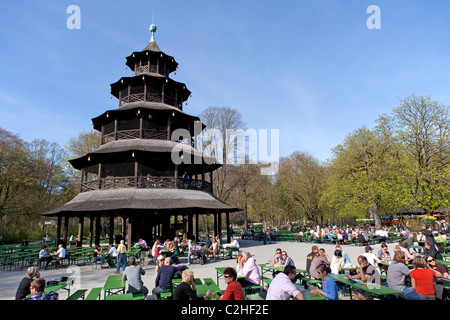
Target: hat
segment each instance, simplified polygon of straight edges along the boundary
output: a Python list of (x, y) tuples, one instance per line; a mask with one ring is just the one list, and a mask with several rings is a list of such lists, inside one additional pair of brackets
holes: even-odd
[(371, 251), (374, 249), (372, 247), (368, 245), (368, 246), (365, 247), (365, 250), (367, 251)]

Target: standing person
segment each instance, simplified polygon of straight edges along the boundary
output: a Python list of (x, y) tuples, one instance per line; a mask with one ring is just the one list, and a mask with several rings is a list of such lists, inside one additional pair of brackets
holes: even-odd
[(336, 249), (334, 253), (334, 255), (331, 260), (330, 269), (331, 271), (328, 273), (339, 274), (342, 267), (344, 267), (345, 263), (345, 260), (343, 256), (342, 258), (342, 251), (337, 249)]
[(256, 263), (256, 261), (254, 257), (247, 251), (242, 252), (243, 258), (241, 261), (242, 265), (240, 270), (237, 275), (246, 276), (243, 288), (250, 288), (250, 287), (255, 285), (259, 285), (261, 279), (259, 269)]
[(55, 291), (45, 292), (45, 283), (46, 285), (45, 279), (41, 278), (37, 278), (31, 282), (30, 287), (31, 297), (28, 298), (24, 298), (24, 300), (58, 300), (58, 295)]
[(318, 246), (314, 245), (313, 245), (310, 253), (307, 255), (306, 260), (306, 270), (308, 274), (310, 273), (310, 269), (311, 263), (312, 261), (319, 251), (319, 250)]
[(187, 269), (182, 272), (182, 282), (176, 286), (174, 294), (173, 300), (183, 300), (187, 301), (192, 300), (209, 300), (211, 295), (208, 291), (204, 297), (198, 297), (196, 293), (196, 289), (195, 284), (193, 270)]
[(221, 300), (246, 300), (244, 292), (242, 287), (240, 283), (236, 280), (237, 278), (237, 273), (235, 269), (230, 267), (224, 270), (224, 279), (227, 286), (227, 287), (224, 293), (221, 298)]
[(283, 272), (277, 274), (275, 278), (271, 282), (266, 295), (266, 300), (289, 300), (292, 296), (298, 300), (304, 300), (303, 291), (298, 289), (293, 282), (296, 278), (296, 271), (295, 267), (290, 266), (286, 266)]
[(126, 252), (127, 250), (124, 244), (124, 240), (121, 240), (119, 245), (117, 249), (118, 254), (116, 272), (119, 273), (120, 271), (120, 267), (122, 267), (122, 271), (124, 271), (126, 266), (127, 261), (127, 257)]
[(426, 261), (424, 257), (420, 256), (416, 256), (412, 263), (414, 267), (410, 274), (411, 280), (411, 288), (416, 291), (420, 295), (418, 300), (436, 300), (436, 295), (434, 287), (434, 279), (437, 278), (436, 271), (429, 269)]
[(22, 278), (21, 282), (20, 282), (16, 292), (15, 300), (23, 300), (27, 295), (31, 293), (30, 289), (30, 285), (33, 280), (40, 277), (40, 272), (39, 272), (37, 267), (29, 267), (24, 278)]
[(145, 270), (137, 263), (136, 258), (133, 256), (129, 258), (129, 265), (125, 269), (122, 276), (122, 280), (128, 280), (128, 288), (127, 293), (143, 293), (146, 297), (149, 291), (148, 288), (144, 286), (141, 275), (145, 275)]
[(320, 294), (324, 296), (326, 300), (339, 300), (338, 290), (337, 286), (335, 282), (329, 275), (331, 272), (331, 270), (329, 266), (325, 264), (320, 264), (316, 269), (318, 274), (321, 279), (322, 277), (322, 289), (316, 288), (315, 288), (311, 290), (311, 294)]

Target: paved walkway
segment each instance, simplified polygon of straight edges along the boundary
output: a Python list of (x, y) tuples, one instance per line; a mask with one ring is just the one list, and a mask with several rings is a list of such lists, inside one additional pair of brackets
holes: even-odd
[[(287, 251), (288, 255), (294, 260), (297, 268), (301, 269), (305, 269), (306, 265), (306, 256), (311, 252), (312, 243), (282, 242), (274, 242), (264, 245), (262, 241), (246, 240), (238, 239), (241, 249), (249, 252), (254, 255), (258, 264), (268, 262), (277, 248)], [(62, 268), (58, 270), (41, 270), (41, 277), (48, 281), (58, 279), (63, 276), (74, 276), (76, 280), (74, 284), (76, 288), (88, 289), (96, 287), (102, 287), (105, 282), (108, 275), (115, 274), (115, 269), (94, 269), (89, 265), (84, 266), (71, 266), (68, 268)], [(25, 276), (26, 270), (20, 271), (0, 271), (0, 300), (14, 300), (16, 290), (21, 279)], [(229, 259), (225, 260), (209, 261), (205, 265), (195, 264), (188, 265), (193, 272), (196, 278), (211, 278), (216, 279), (215, 267), (236, 267), (236, 261)], [(146, 258), (144, 266), (146, 273), (143, 277), (144, 285), (148, 286), (150, 293), (154, 286), (155, 274), (155, 264)], [(364, 247), (360, 246), (347, 246), (343, 245), (343, 250), (348, 253), (354, 265), (357, 264), (356, 260), (358, 256), (364, 252)], [(334, 245), (318, 244), (319, 248), (324, 248), (331, 258), (334, 252)], [(67, 299), (67, 291), (60, 290), (60, 299)], [(219, 282), (219, 287), (224, 290), (226, 286), (222, 277)], [(375, 255), (380, 249), (380, 245), (372, 245)], [(388, 244), (389, 250), (392, 254), (395, 244)], [(180, 258), (180, 265), (188, 262), (184, 258)]]

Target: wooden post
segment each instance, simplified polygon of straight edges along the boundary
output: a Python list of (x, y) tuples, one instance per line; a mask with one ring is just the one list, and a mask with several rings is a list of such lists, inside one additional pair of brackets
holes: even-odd
[(83, 235), (84, 220), (84, 216), (80, 216), (79, 218), (78, 227), (78, 232), (77, 247), (82, 247)]
[(218, 224), (217, 226), (218, 220), (217, 213), (212, 214), (214, 215), (214, 235), (215, 237), (218, 233)]
[(110, 221), (109, 238), (109, 243), (110, 245), (114, 244), (114, 215), (112, 212), (110, 215)]
[(63, 242), (64, 247), (68, 248), (67, 247), (68, 229), (69, 220), (69, 216), (67, 215), (66, 214), (64, 224), (63, 239), (62, 244)]
[(132, 227), (133, 220), (129, 217), (127, 225), (127, 250), (130, 250), (132, 246)]
[(171, 139), (171, 134), (170, 136), (171, 128), (171, 121), (172, 123), (171, 115), (169, 115), (167, 125), (167, 141), (170, 141)]
[(56, 243), (54, 244), (59, 245), (61, 242), (61, 230), (62, 216), (59, 215), (57, 218), (57, 226)]
[(230, 230), (230, 214), (228, 211), (226, 214), (226, 220), (227, 236), (227, 243), (230, 243), (231, 242), (231, 238), (229, 230)]
[(100, 220), (101, 218), (99, 214), (95, 219), (96, 219), (95, 232), (95, 244), (96, 246), (100, 245), (100, 235), (101, 227)]
[(90, 223), (89, 240), (89, 246), (92, 247), (94, 234), (94, 219), (95, 219), (93, 215), (92, 214), (88, 217), (90, 218)]
[(197, 243), (199, 236), (199, 215), (198, 213), (194, 214), (196, 215), (196, 224), (195, 231), (196, 229), (195, 236), (195, 240)]
[(102, 165), (103, 164), (99, 163), (98, 168), (98, 189), (101, 189), (101, 177), (102, 169)]

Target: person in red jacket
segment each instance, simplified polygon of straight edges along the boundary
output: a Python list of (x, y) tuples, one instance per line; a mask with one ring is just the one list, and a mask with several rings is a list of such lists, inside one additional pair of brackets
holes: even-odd
[(237, 276), (237, 274), (234, 268), (229, 267), (224, 270), (224, 278), (225, 282), (227, 285), (227, 287), (224, 294), (222, 295), (221, 300), (246, 300), (245, 295), (242, 287), (240, 283), (236, 280)]

